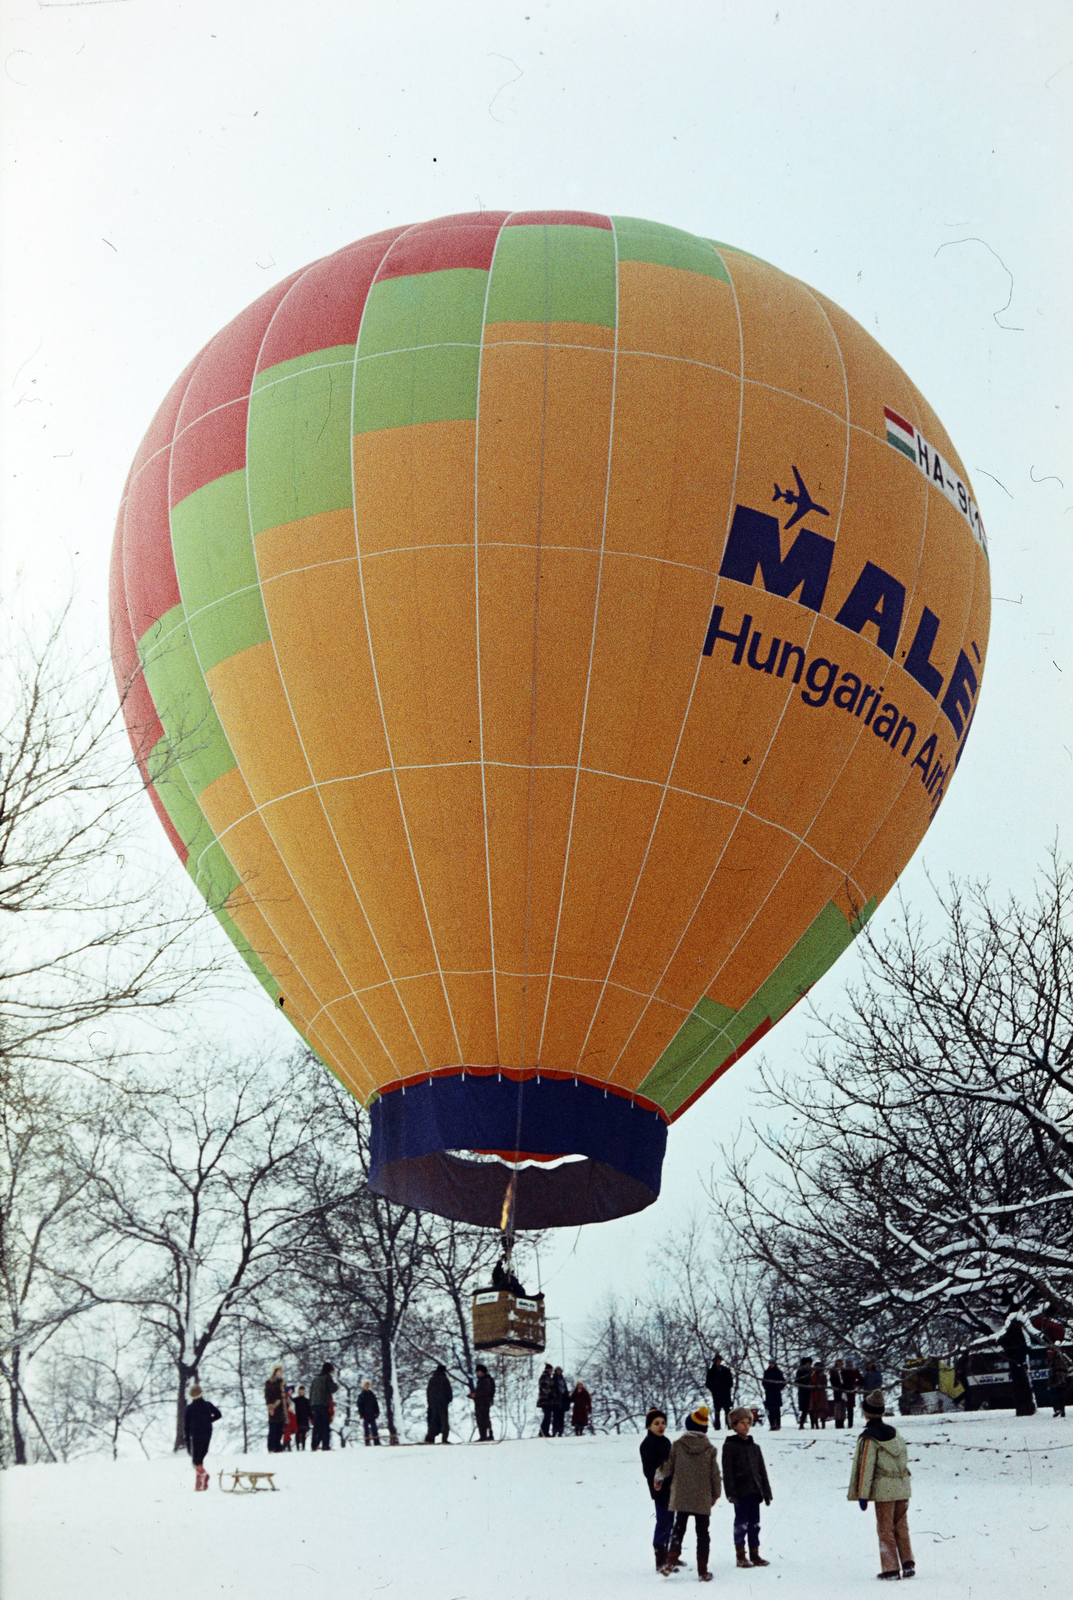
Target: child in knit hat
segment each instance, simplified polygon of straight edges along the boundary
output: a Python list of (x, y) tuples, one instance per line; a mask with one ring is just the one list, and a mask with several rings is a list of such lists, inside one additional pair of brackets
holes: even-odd
[(847, 1499), (858, 1501), (863, 1511), (871, 1500), (875, 1506), (881, 1561), (880, 1579), (893, 1580), (915, 1576), (915, 1565), (908, 1531), (907, 1514), (911, 1490), (906, 1443), (896, 1429), (883, 1422), (885, 1400), (881, 1390), (874, 1389), (865, 1395), (862, 1405), (866, 1425), (857, 1442)]
[[(734, 1537), (738, 1568), (759, 1567), (770, 1565), (760, 1556), (759, 1543), (760, 1503), (771, 1505), (772, 1494), (762, 1453), (756, 1442), (749, 1437), (753, 1416), (751, 1408), (739, 1407), (730, 1411), (728, 1419), (732, 1430), (724, 1442), (722, 1453), (722, 1475), (727, 1498), (735, 1507)], [(746, 1558), (746, 1541), (748, 1541), (750, 1559)]]
[(689, 1516), (694, 1518), (697, 1542), (697, 1572), (699, 1581), (711, 1581), (712, 1575), (707, 1567), (710, 1550), (710, 1517), (713, 1504), (719, 1497), (722, 1485), (716, 1449), (708, 1439), (709, 1411), (707, 1406), (700, 1406), (686, 1418), (684, 1432), (673, 1444), (668, 1460), (655, 1474), (654, 1483), (657, 1491), (668, 1478), (671, 1482), (670, 1507), (675, 1517), (667, 1561), (661, 1569), (663, 1575), (670, 1575), (679, 1563)]

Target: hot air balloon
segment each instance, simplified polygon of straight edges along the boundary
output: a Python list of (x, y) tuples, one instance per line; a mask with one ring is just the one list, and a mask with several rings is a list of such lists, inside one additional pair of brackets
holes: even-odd
[(740, 249), (638, 218), (552, 211), (461, 215), (375, 234), (292, 274), (217, 333), (174, 384), (137, 452), (121, 502), (110, 577), (113, 656), (132, 744), (161, 821), (186, 868), (274, 1003), (372, 1117), (372, 1188), (389, 1197), (469, 1221), (530, 1227), (605, 1220), (649, 1205), (658, 1194), (667, 1127), (773, 1026), (847, 948), (909, 860), (948, 790), (975, 712), (988, 640), (989, 588), (985, 534), (967, 474), (938, 418), (899, 367), (831, 300)]

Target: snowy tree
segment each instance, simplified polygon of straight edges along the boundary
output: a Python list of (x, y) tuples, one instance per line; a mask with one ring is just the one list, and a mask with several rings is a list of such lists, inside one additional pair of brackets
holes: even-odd
[(56, 1277), (97, 1302), (135, 1308), (145, 1328), (154, 1332), (171, 1363), (176, 1410), (175, 1449), (182, 1448), (186, 1385), (199, 1374), (215, 1342), (230, 1333), (233, 1321), (258, 1303), (279, 1271), (282, 1236), (301, 1214), (296, 1175), (314, 1133), (317, 1106), (310, 1095), (304, 1052), (281, 1065), (257, 1058), (239, 1060), (218, 1049), (174, 1061), (174, 1077), (163, 1087), (128, 1077), (116, 1113), (117, 1147), (112, 1161), (84, 1165), (101, 1246), (98, 1260), (89, 1274), (73, 1264)]
[(1014, 897), (998, 907), (986, 885), (956, 888), (940, 899), (941, 932), (929, 933), (906, 909), (887, 936), (864, 943), (865, 977), (815, 1053), (810, 1076), (777, 1080), (766, 1071), (767, 1098), (784, 1112), (782, 1127), (758, 1133), (763, 1158), (732, 1153), (726, 1182), (712, 1192), (746, 1252), (765, 1266), (834, 1342), (908, 1350), (930, 1339), (969, 1340), (1001, 1333), (1016, 1317), (1073, 1311), (1073, 878), (1068, 865), (1053, 857), (1028, 904)]

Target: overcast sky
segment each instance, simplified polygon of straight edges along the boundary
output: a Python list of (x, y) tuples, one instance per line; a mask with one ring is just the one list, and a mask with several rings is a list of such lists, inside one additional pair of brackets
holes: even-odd
[[(901, 881), (908, 898), (924, 905), (928, 874), (989, 875), (1000, 890), (1024, 886), (1057, 832), (1071, 849), (1073, 770), (1073, 507), (1070, 158), (1073, 109), (1073, 10), (1066, 0), (915, 0), (890, 8), (821, 0), (750, 3), (458, 0), (448, 3), (246, 0), (3, 0), (2, 483), (0, 573), (7, 614), (42, 615), (74, 587), (79, 638), (104, 638), (108, 549), (126, 469), (157, 405), (190, 356), (253, 298), (302, 264), (383, 227), (474, 208), (576, 208), (647, 217), (740, 245), (822, 290), (858, 319), (903, 366), (941, 416), (967, 466), (989, 535), (994, 602), (987, 674), (967, 753), (934, 825)], [(568, 1235), (541, 1264), (567, 1325), (577, 1328), (609, 1286), (634, 1287), (634, 1267), (689, 1204), (715, 1152), (747, 1109), (753, 1058), (745, 1059), (671, 1131), (662, 1202), (642, 1216)], [(772, 1063), (792, 1061), (809, 1026), (800, 1009), (765, 1042)], [(814, 992), (821, 1006), (835, 1002), (855, 964), (851, 953)]]

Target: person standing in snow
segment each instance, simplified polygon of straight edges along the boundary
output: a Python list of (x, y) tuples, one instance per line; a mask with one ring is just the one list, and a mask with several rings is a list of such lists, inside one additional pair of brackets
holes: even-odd
[(273, 1367), (264, 1389), (264, 1395), (268, 1421), (268, 1433), (267, 1448), (270, 1453), (279, 1453), (282, 1449), (282, 1435), (285, 1421), (286, 1401), (282, 1364), (278, 1364)]
[(673, 1444), (667, 1462), (654, 1474), (653, 1483), (658, 1490), (668, 1478), (671, 1482), (670, 1508), (675, 1517), (667, 1560), (661, 1570), (664, 1575), (670, 1575), (679, 1563), (689, 1517), (694, 1517), (697, 1543), (697, 1572), (699, 1581), (712, 1581), (708, 1565), (710, 1550), (710, 1518), (712, 1507), (719, 1497), (722, 1488), (717, 1451), (707, 1436), (710, 1417), (708, 1407), (700, 1406), (686, 1418), (684, 1433)]
[(670, 1481), (666, 1481), (657, 1489), (654, 1482), (655, 1474), (663, 1468), (671, 1453), (671, 1441), (666, 1438), (667, 1416), (660, 1408), (650, 1408), (646, 1415), (646, 1431), (640, 1446), (642, 1469), (655, 1509), (655, 1527), (653, 1542), (656, 1570), (661, 1571), (667, 1562), (674, 1524), (674, 1514), (670, 1508)]
[(575, 1436), (581, 1436), (587, 1427), (591, 1430), (592, 1398), (584, 1383), (579, 1380), (570, 1396), (570, 1401), (572, 1408), (571, 1420)]
[(869, 1501), (874, 1502), (881, 1561), (880, 1579), (894, 1580), (915, 1576), (915, 1564), (908, 1530), (907, 1515), (911, 1489), (906, 1443), (896, 1429), (883, 1422), (885, 1404), (883, 1392), (877, 1389), (867, 1393), (861, 1402), (866, 1425), (857, 1441), (847, 1498), (858, 1501), (862, 1510), (867, 1510)]
[(299, 1385), (293, 1402), (294, 1406), (296, 1428), (295, 1437), (295, 1449), (304, 1451), (311, 1420), (311, 1406), (304, 1385)]
[[(770, 1507), (772, 1494), (762, 1453), (756, 1442), (749, 1437), (753, 1414), (748, 1408), (738, 1407), (730, 1413), (731, 1432), (724, 1442), (722, 1452), (722, 1476), (726, 1498), (735, 1507), (734, 1539), (738, 1568), (766, 1567), (770, 1563), (761, 1558), (759, 1548), (760, 1502)], [(748, 1543), (749, 1559), (745, 1558)]]
[(221, 1412), (204, 1398), (201, 1386), (195, 1382), (190, 1388), (190, 1400), (184, 1412), (184, 1437), (195, 1468), (195, 1489), (199, 1491), (208, 1490), (210, 1479), (203, 1464), (209, 1448), (214, 1422), (221, 1419)]
[(802, 1356), (794, 1377), (797, 1395), (799, 1428), (804, 1429), (809, 1412), (809, 1407), (813, 1366), (811, 1357)]
[(1049, 1395), (1055, 1418), (1064, 1418), (1071, 1385), (1071, 1363), (1069, 1355), (1058, 1347), (1057, 1343), (1051, 1343), (1047, 1349)]
[(495, 1380), (482, 1363), (475, 1367), (476, 1377), (473, 1389), (469, 1393), (469, 1398), (473, 1401), (475, 1418), (480, 1442), (494, 1442), (490, 1417), (490, 1410), (495, 1394)]
[(860, 1385), (862, 1394), (882, 1388), (882, 1373), (873, 1355), (869, 1356), (866, 1362), (865, 1369), (862, 1375)]
[(541, 1437), (550, 1438), (555, 1397), (554, 1371), (550, 1363), (546, 1363), (538, 1383), (537, 1406), (543, 1416), (539, 1432)]
[(428, 1430), (425, 1442), (432, 1445), (440, 1434), (444, 1444), (449, 1443), (449, 1407), (453, 1397), (453, 1391), (445, 1367), (442, 1363), (436, 1365), (426, 1387)]
[(311, 1451), (330, 1451), (330, 1428), (333, 1398), (338, 1386), (333, 1376), (335, 1365), (326, 1361), (310, 1386), (310, 1395), (312, 1426)]
[(380, 1409), (378, 1400), (371, 1388), (371, 1381), (367, 1379), (363, 1381), (357, 1402), (357, 1412), (362, 1421), (365, 1446), (379, 1446), (380, 1442), (377, 1423)]
[(765, 1399), (765, 1406), (771, 1431), (781, 1430), (781, 1413), (783, 1394), (786, 1381), (773, 1355), (763, 1374), (763, 1383)]
[(862, 1375), (851, 1356), (850, 1361), (843, 1367), (843, 1396), (846, 1408), (846, 1428), (852, 1428), (854, 1424), (854, 1409), (858, 1393), (861, 1387)]
[(732, 1403), (733, 1377), (731, 1370), (724, 1365), (721, 1353), (715, 1352), (704, 1381), (712, 1397), (715, 1427), (719, 1427), (724, 1412), (728, 1418)]
[(812, 1370), (810, 1377), (809, 1402), (809, 1420), (811, 1428), (821, 1427), (825, 1429), (830, 1410), (830, 1405), (827, 1389), (827, 1374), (818, 1363)]
[(845, 1370), (842, 1358), (838, 1357), (833, 1361), (830, 1373), (830, 1380), (832, 1395), (831, 1407), (836, 1429), (840, 1429), (845, 1426), (846, 1416), (845, 1393)]
[(570, 1391), (561, 1367), (555, 1367), (553, 1375), (552, 1432), (554, 1437), (562, 1437), (564, 1432), (565, 1415), (569, 1405)]

